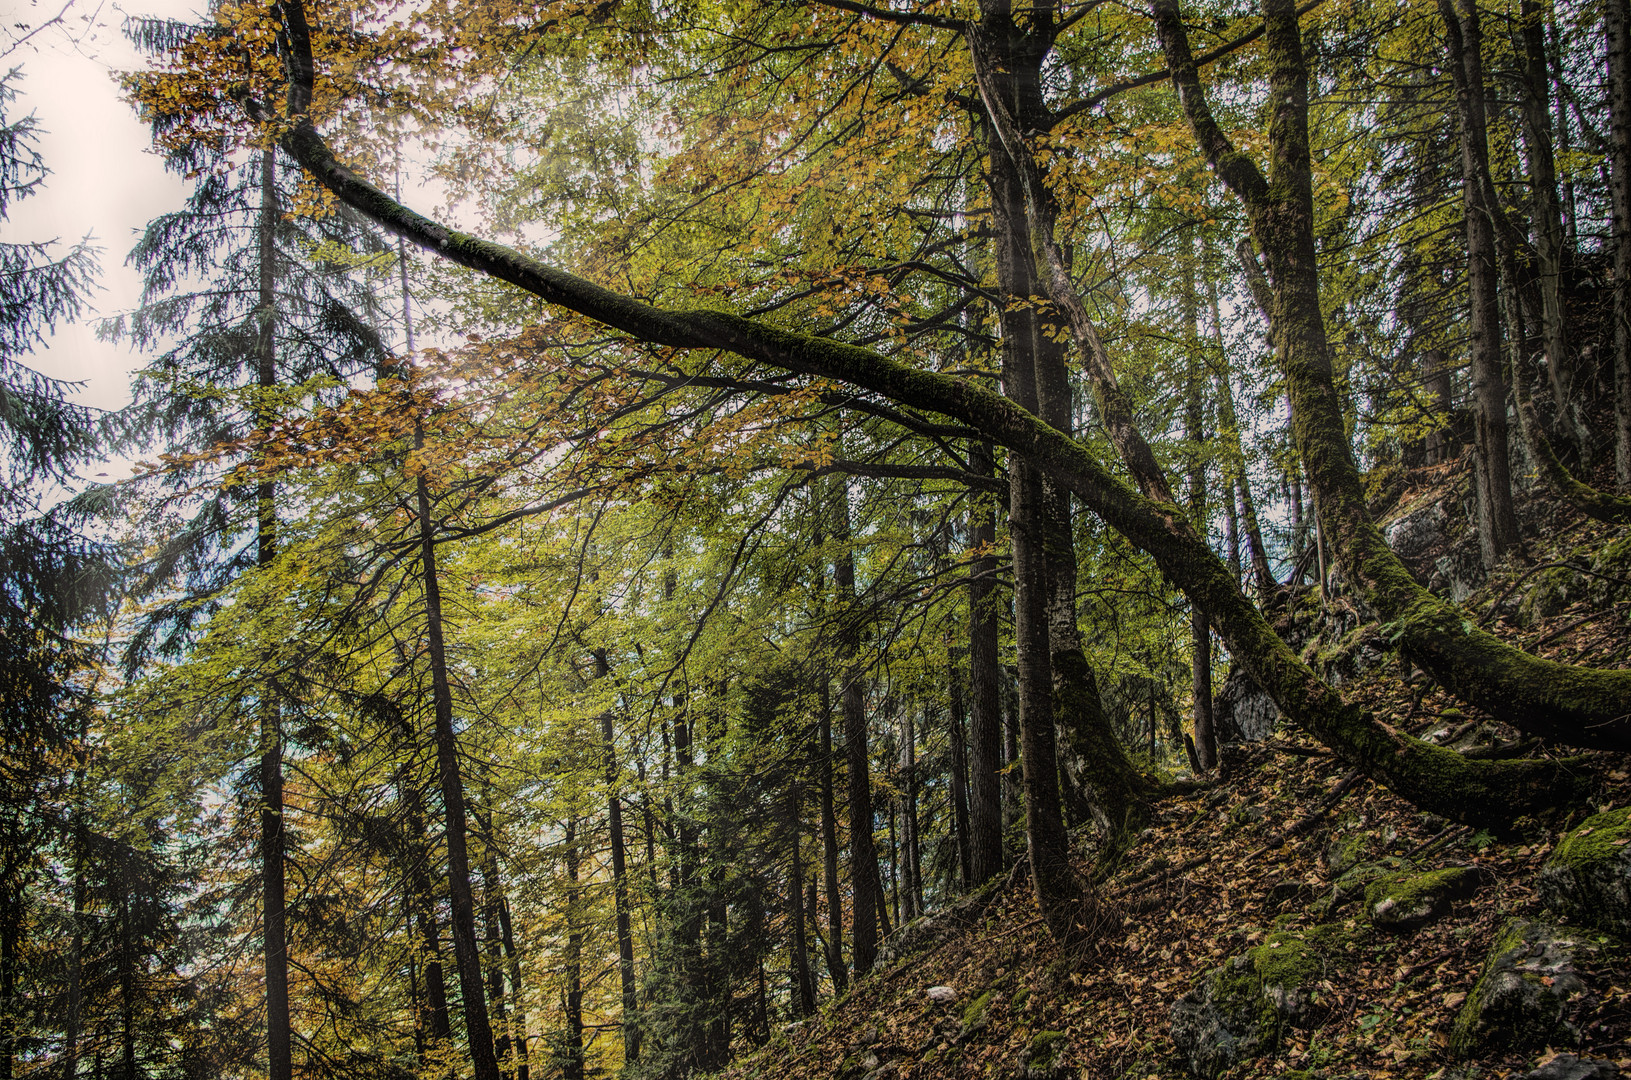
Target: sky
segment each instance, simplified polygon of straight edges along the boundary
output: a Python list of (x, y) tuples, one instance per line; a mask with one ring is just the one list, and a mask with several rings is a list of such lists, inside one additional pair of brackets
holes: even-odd
[(34, 113), (42, 133), (38, 144), (50, 173), (41, 192), (11, 207), (11, 219), (2, 225), (7, 242), (57, 240), (68, 245), (88, 236), (101, 251), (100, 286), (78, 324), (61, 326), (46, 347), (25, 361), (50, 376), (84, 382), (73, 396), (89, 406), (112, 409), (129, 401), (129, 373), (143, 362), (126, 347), (96, 341), (95, 329), (98, 319), (135, 307), (139, 300), (140, 280), (124, 260), (149, 219), (180, 208), (187, 193), (183, 180), (166, 172), (149, 147), (147, 128), (121, 98), (113, 73), (141, 66), (141, 57), (121, 33), (127, 15), (143, 15), (195, 20), (205, 4), (191, 0), (74, 0), (64, 7), (64, 0), (0, 0), (0, 71), (21, 67), (20, 95), (8, 112), (12, 118)]

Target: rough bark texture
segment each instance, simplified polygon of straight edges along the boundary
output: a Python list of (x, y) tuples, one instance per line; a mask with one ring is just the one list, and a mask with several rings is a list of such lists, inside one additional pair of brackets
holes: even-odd
[(1511, 489), (1506, 402), (1507, 386), (1502, 350), (1498, 287), (1500, 274), (1497, 258), (1494, 215), (1501, 210), (1490, 202), (1488, 142), (1479, 17), (1475, 0), (1462, 0), (1459, 12), (1452, 0), (1438, 0), (1445, 25), (1450, 68), (1456, 89), (1461, 149), (1464, 212), (1468, 254), (1469, 330), (1474, 403), (1478, 530), (1481, 552), (1486, 568), (1493, 568), (1519, 540)]
[[(1589, 466), (1593, 442), (1584, 414), (1584, 402), (1576, 387), (1575, 361), (1569, 346), (1562, 292), (1563, 229), (1552, 140), (1549, 104), (1549, 64), (1546, 50), (1544, 12), (1540, 0), (1521, 0), (1520, 9), (1525, 60), (1522, 101), (1524, 124), (1524, 152), (1532, 189), (1536, 258), (1542, 302), (1542, 330), (1548, 379), (1558, 411), (1559, 426), (1583, 463)], [(1521, 371), (1513, 374), (1514, 384), (1524, 383)]]
[(1612, 248), (1614, 259), (1612, 306), (1615, 348), (1616, 469), (1620, 488), (1631, 493), (1631, 7), (1626, 0), (1604, 0), (1609, 82), (1609, 175), (1612, 212)]
[[(987, 495), (974, 496), (970, 524), (970, 545), (984, 553), (971, 561), (969, 572), (970, 639), (969, 650), (970, 719), (970, 851), (973, 882), (981, 884), (1004, 870), (1001, 775), (1003, 752), (998, 626), (994, 592), (997, 561), (991, 551), (996, 541), (995, 511)], [(970, 468), (983, 477), (995, 471), (991, 446), (976, 442), (970, 445)]]
[(822, 839), (823, 847), (823, 886), (827, 900), (828, 933), (825, 944), (827, 965), (835, 995), (842, 995), (848, 988), (848, 975), (842, 948), (843, 935), (842, 902), (839, 881), (839, 854), (837, 837), (833, 765), (834, 759), (831, 724), (831, 706), (827, 679), (823, 676), (821, 693), (820, 738), (818, 769), (820, 788)]
[(879, 938), (879, 917), (882, 912), (882, 886), (873, 831), (874, 816), (868, 748), (869, 744), (863, 681), (865, 675), (858, 661), (858, 629), (855, 624), (855, 573), (851, 550), (847, 483), (835, 485), (832, 512), (833, 537), (839, 548), (833, 573), (842, 622), (838, 641), (843, 683), (841, 701), (848, 778), (852, 909), (852, 959), (857, 976), (867, 974), (876, 963)]

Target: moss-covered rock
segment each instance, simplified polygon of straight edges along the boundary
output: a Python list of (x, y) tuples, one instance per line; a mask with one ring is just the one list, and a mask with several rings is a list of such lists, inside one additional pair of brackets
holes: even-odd
[(962, 1015), (961, 1038), (970, 1034), (983, 1029), (986, 1025), (993, 992), (988, 990), (973, 998), (965, 1008)]
[(1365, 895), (1367, 915), (1377, 928), (1398, 933), (1413, 931), (1448, 914), (1454, 901), (1472, 896), (1479, 886), (1479, 871), (1470, 867), (1449, 867), (1423, 873), (1394, 873), (1378, 877), (1367, 886)]
[(1528, 628), (1563, 611), (1573, 602), (1586, 596), (1585, 577), (1572, 567), (1558, 566), (1542, 572), (1532, 579), (1520, 602), (1518, 616), (1520, 625)]
[(1049, 1030), (1035, 1034), (1021, 1055), (1021, 1073), (1026, 1080), (1058, 1080), (1068, 1074), (1064, 1059), (1069, 1045), (1063, 1032)]
[(1326, 846), (1322, 854), (1323, 860), (1328, 871), (1333, 875), (1339, 877), (1363, 863), (1369, 851), (1370, 837), (1368, 833), (1361, 831), (1355, 831), (1334, 836)]
[(1313, 983), (1323, 974), (1323, 961), (1304, 939), (1278, 932), (1256, 947), (1209, 972), (1196, 988), (1172, 1006), (1171, 1036), (1193, 1075), (1208, 1080), (1242, 1060), (1274, 1051), (1287, 1027), (1296, 1026), (1308, 1019), (1314, 999)]
[(1577, 961), (1596, 956), (1601, 947), (1579, 934), (1545, 923), (1516, 919), (1509, 921), (1498, 934), (1479, 977), (1452, 1026), (1450, 1038), (1450, 1053), (1459, 1058), (1481, 1057), (1508, 1051), (1538, 1050), (1547, 1046), (1574, 1043), (1578, 1034), (1569, 1023), (1570, 1004), (1587, 990), (1577, 971)]
[(1596, 815), (1565, 836), (1556, 847), (1541, 873), (1539, 888), (1541, 898), (1546, 905), (1572, 921), (1589, 924), (1623, 936), (1631, 934), (1631, 806)]

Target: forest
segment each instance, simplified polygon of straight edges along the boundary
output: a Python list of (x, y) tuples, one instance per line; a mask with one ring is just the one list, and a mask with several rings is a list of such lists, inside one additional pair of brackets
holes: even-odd
[[(1612, 1080), (1631, 1060), (1631, 4), (1624, 0), (1034, 0), (214, 0), (195, 23), (130, 15), (124, 31), (148, 59), (121, 87), (190, 196), (139, 236), (140, 306), (100, 318), (97, 333), (137, 357), (131, 405), (99, 413), (49, 370), (53, 331), (87, 313), (98, 269), (87, 246), (0, 243), (0, 1078), (817, 1078), (1519, 1077)], [(49, 169), (11, 73), (0, 79), (0, 220), (16, 221)], [(93, 478), (113, 458), (141, 461), (128, 480)]]

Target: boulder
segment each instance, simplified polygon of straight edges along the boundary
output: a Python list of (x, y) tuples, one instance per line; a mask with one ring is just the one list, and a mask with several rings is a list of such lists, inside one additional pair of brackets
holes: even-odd
[(1571, 1006), (1587, 989), (1577, 970), (1577, 960), (1593, 959), (1602, 949), (1597, 943), (1567, 929), (1536, 921), (1510, 919), (1497, 936), (1476, 983), (1453, 1024), (1450, 1036), (1450, 1053), (1462, 1059), (1512, 1051), (1539, 1050), (1547, 1046), (1574, 1042), (1579, 1034), (1570, 1022)]
[(1476, 892), (1479, 884), (1479, 872), (1473, 867), (1449, 867), (1423, 873), (1390, 873), (1376, 878), (1367, 885), (1365, 895), (1366, 909), (1371, 921), (1377, 928), (1397, 933), (1411, 932), (1448, 914), (1454, 901), (1468, 898)]
[(1541, 872), (1539, 890), (1543, 903), (1571, 921), (1585, 923), (1619, 935), (1631, 935), (1631, 806), (1595, 815), (1560, 841)]
[(1442, 547), (1449, 524), (1449, 515), (1442, 501), (1435, 500), (1415, 507), (1384, 525), (1383, 534), (1389, 546), (1402, 560), (1415, 565), (1437, 548)]
[(1280, 713), (1271, 697), (1247, 676), (1243, 668), (1235, 665), (1214, 700), (1214, 722), (1219, 743), (1257, 742), (1270, 739), (1278, 726)]
[(1607, 1060), (1582, 1058), (1572, 1054), (1558, 1054), (1528, 1073), (1523, 1080), (1618, 1080), (1622, 1072), (1616, 1063)]
[(1171, 1011), (1171, 1035), (1193, 1076), (1209, 1080), (1241, 1061), (1275, 1051), (1286, 1028), (1304, 1023), (1312, 1012), (1314, 983), (1323, 973), (1323, 964), (1316, 952), (1303, 940), (1288, 934), (1275, 934), (1262, 944), (1207, 973), (1198, 986), (1174, 1004)]

